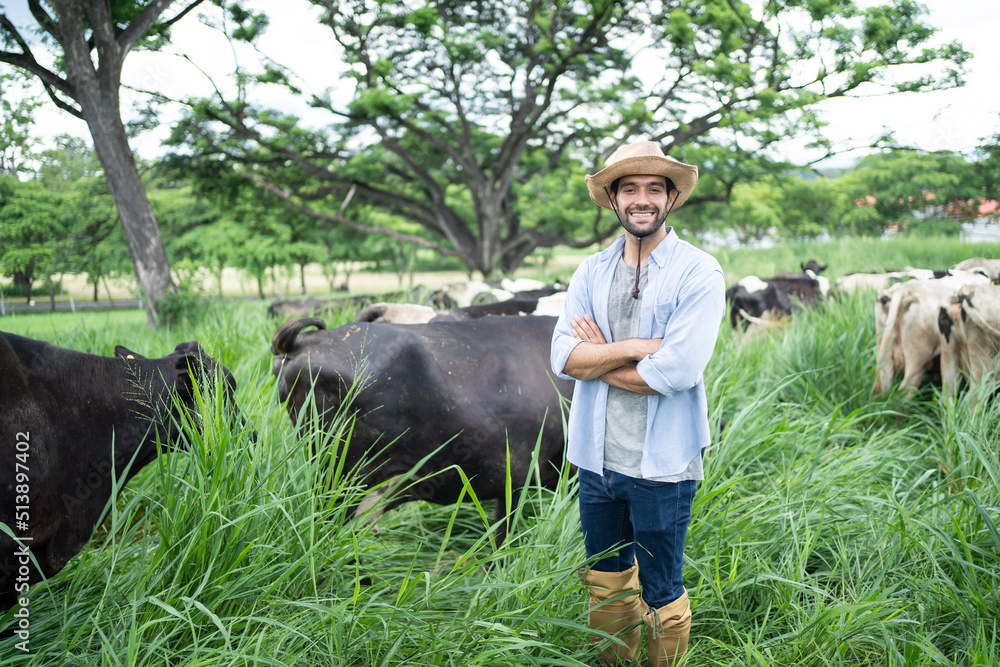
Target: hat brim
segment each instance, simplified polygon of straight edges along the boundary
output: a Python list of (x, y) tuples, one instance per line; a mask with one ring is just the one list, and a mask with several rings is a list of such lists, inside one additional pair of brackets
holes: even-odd
[(669, 158), (653, 156), (636, 156), (617, 161), (595, 174), (586, 176), (585, 180), (592, 200), (600, 206), (613, 210), (608, 195), (611, 183), (622, 177), (630, 175), (656, 175), (668, 178), (673, 182), (679, 193), (671, 211), (677, 210), (683, 205), (693, 191), (698, 179), (698, 168), (694, 165), (685, 164)]

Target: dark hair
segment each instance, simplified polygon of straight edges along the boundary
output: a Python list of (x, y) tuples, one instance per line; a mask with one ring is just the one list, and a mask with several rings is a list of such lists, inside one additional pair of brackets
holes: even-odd
[[(620, 182), (622, 177), (614, 180), (610, 185), (610, 189), (613, 194), (617, 195), (618, 190)], [(678, 190), (672, 179), (664, 176), (666, 183), (668, 193), (673, 190)]]

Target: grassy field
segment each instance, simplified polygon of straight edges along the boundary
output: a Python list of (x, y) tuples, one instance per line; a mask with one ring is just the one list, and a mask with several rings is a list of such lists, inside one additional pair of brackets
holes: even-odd
[[(107, 356), (118, 342), (150, 357), (168, 354), (178, 342), (196, 339), (235, 373), (241, 410), (257, 430), (257, 441), (228, 433), (224, 419), (206, 406), (203, 432), (189, 431), (187, 451), (162, 456), (130, 483), (85, 550), (51, 581), (32, 588), (30, 652), (18, 651), (14, 639), (0, 640), (0, 665), (597, 665), (586, 628), (585, 594), (575, 572), (584, 562), (571, 474), (556, 491), (532, 490), (518, 514), (511, 539), (498, 551), (491, 549), (488, 506), (409, 504), (385, 515), (379, 536), (341, 510), (358, 492), (350, 476), (331, 481), (309, 453), (329, 435), (297, 433), (277, 400), (268, 347), (274, 327), (260, 301), (215, 303), (204, 317), (176, 329), (150, 331), (141, 312), (29, 315), (0, 318), (0, 329)], [(909, 402), (894, 394), (873, 400), (874, 350), (873, 293), (835, 301), (799, 316), (781, 334), (743, 341), (724, 326), (707, 378), (712, 424), (726, 423), (708, 453), (688, 539), (685, 580), (694, 604), (690, 665), (907, 665), (1000, 665), (1000, 403), (987, 401), (974, 412), (964, 400), (943, 400), (930, 382)], [(848, 242), (718, 254), (730, 278), (793, 269), (808, 258), (830, 263), (830, 277), (851, 270), (917, 265), (938, 268), (971, 256), (998, 256), (995, 250), (938, 240), (856, 245)]]

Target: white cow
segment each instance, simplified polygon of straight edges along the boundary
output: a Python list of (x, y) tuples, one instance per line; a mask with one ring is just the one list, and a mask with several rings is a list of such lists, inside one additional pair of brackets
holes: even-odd
[(947, 393), (954, 392), (962, 374), (967, 377), (970, 390), (974, 390), (985, 376), (994, 375), (998, 369), (1000, 346), (1000, 285), (967, 285), (958, 290), (947, 307), (942, 308), (939, 318), (942, 378), (943, 390)]
[(940, 309), (949, 305), (952, 297), (961, 286), (971, 284), (989, 284), (983, 275), (964, 273), (934, 280), (916, 280), (892, 285), (880, 294), (875, 306), (876, 332), (876, 357), (877, 371), (872, 393), (878, 396), (889, 391), (895, 371), (903, 369), (904, 377), (900, 384), (908, 397), (913, 395), (936, 357), (941, 354), (938, 320)]
[(358, 316), (356, 321), (363, 322), (374, 322), (408, 324), (419, 324), (426, 323), (438, 315), (438, 311), (428, 306), (415, 304), (378, 302), (364, 309)]
[(835, 291), (845, 294), (852, 294), (857, 291), (867, 289), (883, 291), (893, 284), (911, 280), (932, 280), (935, 276), (933, 270), (907, 267), (901, 271), (873, 273), (857, 273), (847, 274), (836, 279), (834, 286)]
[(987, 276), (994, 283), (1000, 282), (1000, 260), (995, 259), (977, 258), (970, 258), (955, 265), (954, 270), (978, 271)]
[(445, 285), (439, 290), (445, 305), (449, 307), (466, 307), (476, 304), (504, 301), (514, 298), (514, 293), (505, 289), (495, 288), (482, 281), (469, 281), (469, 282)]

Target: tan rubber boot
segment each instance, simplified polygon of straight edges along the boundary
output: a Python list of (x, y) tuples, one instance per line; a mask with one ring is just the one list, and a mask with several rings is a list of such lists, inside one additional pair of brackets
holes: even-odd
[[(602, 660), (609, 664), (618, 661), (633, 661), (640, 637), (642, 612), (640, 608), (638, 567), (634, 565), (624, 572), (602, 572), (594, 570), (580, 570), (584, 580), (589, 589), (590, 607), (589, 622), (591, 629), (599, 629), (622, 640), (625, 644), (613, 643), (602, 652)], [(598, 643), (606, 640), (595, 636), (593, 642)], [(634, 593), (630, 595), (622, 595), (630, 591)]]
[(681, 597), (665, 606), (658, 609), (649, 608), (643, 617), (648, 629), (647, 639), (648, 663), (650, 667), (683, 667), (685, 663), (684, 656), (687, 650), (691, 623), (691, 613), (689, 600), (686, 590)]

